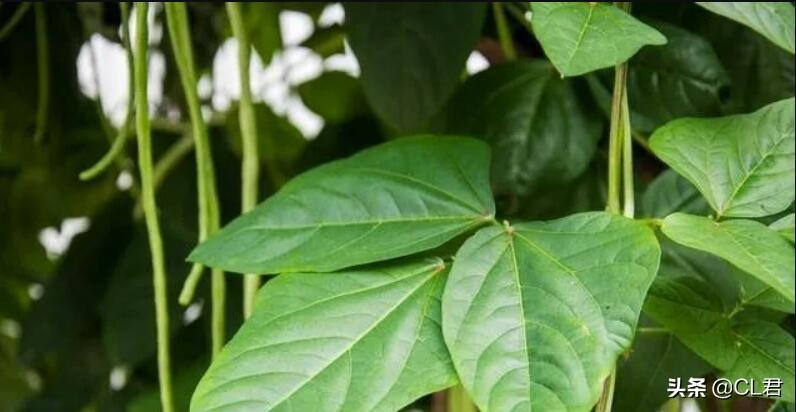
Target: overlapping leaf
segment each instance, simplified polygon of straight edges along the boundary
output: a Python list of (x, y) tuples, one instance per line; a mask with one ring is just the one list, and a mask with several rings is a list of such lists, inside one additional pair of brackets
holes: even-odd
[(591, 212), (543, 223), (525, 223), (506, 228), (492, 227), (482, 229), (466, 242), (457, 254), (443, 297), (443, 332), (460, 379), (482, 411), (532, 410), (559, 411), (588, 411), (598, 399), (605, 379), (613, 369), (616, 358), (630, 346), (643, 300), (658, 267), (660, 252), (654, 233), (642, 224), (600, 212)]
[(456, 378), (439, 328), (440, 316), (439, 296), (444, 282), (445, 266), (440, 259), (425, 259), (419, 261), (331, 274), (313, 274), (305, 273), (282, 275), (268, 283), (259, 294), (253, 314), (214, 362), (196, 389), (191, 406), (193, 412), (223, 410), (348, 412), (395, 411), (419, 397), (455, 384)]
[(656, 131), (650, 139), (650, 145), (655, 154), (694, 184), (705, 197), (718, 216), (739, 217), (755, 217), (771, 215), (786, 209), (794, 201), (794, 99), (790, 98), (767, 106), (751, 114), (708, 119), (686, 118), (672, 121)]
[(784, 237), (789, 240), (793, 243), (795, 239), (794, 231), (795, 225), (794, 218), (794, 214), (792, 213), (785, 216), (770, 224), (769, 227), (779, 233)]
[(350, 44), (361, 67), (361, 79), (365, 94), (376, 112), (397, 131), (403, 133), (424, 131), (427, 121), (440, 110), (453, 91), (460, 78), (466, 60), (480, 34), (486, 7), (483, 3), (454, 3), (414, 2), (397, 3), (353, 2), (346, 4), (346, 27)]
[(633, 112), (633, 128), (650, 133), (656, 128), (669, 121), (685, 116), (700, 117), (715, 116), (721, 114), (721, 97), (731, 83), (729, 77), (710, 43), (698, 35), (676, 26), (663, 23), (657, 23), (653, 26), (666, 36), (667, 43), (659, 47), (647, 47), (642, 49), (629, 61), (627, 83), (628, 96)]
[(794, 249), (783, 237), (760, 223), (750, 220), (732, 220), (717, 222), (708, 218), (679, 213), (675, 213), (664, 219), (661, 229), (665, 235), (674, 241), (683, 245), (708, 252), (724, 259), (771, 287), (791, 302), (794, 303)]
[(644, 307), (645, 313), (670, 330), (687, 346), (701, 357), (724, 372), (725, 376), (733, 380), (738, 378), (753, 379), (757, 382), (756, 391), (760, 391), (764, 378), (782, 378), (782, 398), (792, 402), (794, 398), (794, 338), (776, 324), (759, 320), (742, 320), (725, 313), (717, 303), (718, 299), (712, 292), (709, 284), (693, 279), (674, 279), (667, 277), (658, 277), (654, 283)]
[(484, 137), (493, 149), (494, 159), (492, 176), (499, 192), (511, 192), (527, 196), (541, 188), (571, 182), (587, 168), (594, 154), (602, 129), (600, 118), (594, 109), (583, 103), (572, 80), (560, 78), (548, 61), (506, 63), (493, 67), (467, 80), (452, 98), (446, 113), (446, 130), (453, 133)]
[(366, 150), (345, 160), (327, 164), (295, 178), (281, 190), (251, 212), (241, 216), (193, 251), (189, 259), (226, 270), (247, 273), (275, 273), (301, 271), (331, 271), (346, 267), (403, 256), (438, 246), (458, 235), (491, 220), (495, 210), (488, 182), (489, 149), (484, 143), (468, 138), (421, 136), (401, 139)]
[(699, 5), (711, 11), (736, 21), (753, 29), (774, 43), (793, 54), (796, 41), (796, 28), (794, 6), (788, 2), (698, 2)]
[(582, 3), (574, 2), (532, 2), (533, 17), (532, 21), (534, 33), (548, 56), (562, 76), (575, 76), (624, 62), (645, 45), (660, 45), (666, 43), (666, 38), (656, 30), (642, 23), (623, 11), (611, 5), (595, 2)]
[(792, 97), (796, 88), (794, 73), (794, 60), (793, 55), (772, 43), (752, 30), (723, 17), (715, 14), (705, 12), (692, 29), (700, 35), (709, 40), (731, 78), (731, 84), (724, 102), (724, 108), (726, 113), (748, 113), (774, 102)]
[(308, 108), (320, 115), (328, 122), (341, 122), (354, 117), (368, 114), (368, 108), (361, 84), (357, 79), (343, 72), (337, 71), (329, 71), (317, 78), (300, 85), (297, 91)]
[(667, 390), (669, 378), (680, 378), (687, 382), (689, 378), (702, 376), (711, 370), (710, 366), (699, 359), (696, 355), (683, 345), (670, 333), (656, 331), (639, 334), (633, 344), (633, 348), (619, 364), (617, 374), (613, 408), (618, 411), (627, 412), (642, 412), (657, 411), (670, 398)]
[(664, 217), (675, 212), (685, 212), (695, 214), (706, 214), (710, 209), (695, 187), (687, 180), (674, 171), (670, 169), (663, 172), (652, 181), (643, 194), (641, 200), (641, 211), (644, 216), (653, 217)]

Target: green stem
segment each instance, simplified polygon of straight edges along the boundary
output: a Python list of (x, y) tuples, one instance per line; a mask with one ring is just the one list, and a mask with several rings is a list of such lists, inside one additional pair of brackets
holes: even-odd
[[(239, 3), (227, 3), (226, 6), (234, 35), (238, 43), (238, 64), (241, 92), (239, 110), (239, 118), (242, 140), (242, 196), (241, 200), (242, 212), (245, 213), (253, 209), (256, 205), (258, 197), (259, 173), (259, 163), (256, 120), (250, 88), (249, 70), (251, 46), (243, 23), (243, 19)], [(259, 286), (259, 276), (254, 274), (246, 274), (244, 280), (244, 289), (243, 307), (244, 317), (248, 318), (252, 312), (256, 293)]]
[(622, 179), (624, 188), (624, 196), (623, 215), (629, 218), (633, 218), (635, 214), (634, 194), (633, 152), (632, 137), (626, 88), (623, 87), (622, 112), (623, 159), (623, 175)]
[(2, 41), (6, 36), (10, 34), (19, 22), (29, 9), (31, 4), (26, 2), (19, 4), (11, 17), (1, 29), (0, 27), (0, 41)]
[[(134, 85), (133, 78), (133, 64), (132, 49), (130, 41), (129, 20), (129, 3), (121, 2), (120, 7), (122, 19), (123, 41), (128, 59), (129, 78), (128, 91), (129, 96), (126, 117), (124, 123), (118, 132), (108, 152), (92, 166), (80, 173), (79, 178), (84, 181), (93, 179), (104, 171), (123, 153), (127, 139), (131, 133), (133, 118), (133, 107), (134, 103), (133, 94)], [(99, 90), (99, 84), (97, 84), (98, 100), (100, 107), (101, 119), (105, 119), (101, 109), (102, 105)], [(92, 62), (95, 63), (93, 48), (92, 47)], [(95, 75), (98, 73), (96, 64), (94, 69)]]
[(595, 407), (595, 412), (606, 412), (611, 411), (616, 377), (616, 368), (611, 373), (606, 379), (604, 383), (603, 393), (596, 406)]
[(126, 141), (129, 134), (126, 123), (118, 132), (114, 141), (109, 149), (95, 164), (81, 172), (79, 175), (80, 180), (87, 181), (97, 177), (111, 165), (124, 150)]
[(148, 42), (147, 15), (148, 3), (139, 1), (136, 5), (136, 49), (134, 65), (135, 77), (136, 125), (137, 130), (138, 156), (142, 190), (142, 200), (152, 259), (155, 308), (156, 314), (158, 369), (160, 388), (161, 405), (164, 412), (174, 412), (171, 377), (166, 273), (163, 246), (157, 214), (157, 209), (152, 178), (152, 154), (147, 95), (147, 64)]
[(660, 327), (641, 327), (637, 328), (637, 333), (642, 334), (669, 334), (670, 332), (668, 329)]
[[(615, 214), (623, 213), (624, 216), (632, 218), (634, 214), (633, 181), (631, 131), (626, 89), (627, 63), (624, 62), (616, 66), (612, 102), (609, 148), (608, 185), (608, 211)], [(616, 367), (614, 366), (605, 382), (602, 394), (595, 408), (595, 412), (610, 412), (612, 407), (616, 375)], [(620, 210), (620, 192), (619, 185), (624, 181), (624, 210)], [(617, 2), (616, 5), (621, 9), (629, 13), (630, 7), (630, 2)]]
[(508, 61), (516, 60), (516, 52), (510, 30), (509, 30), (503, 8), (503, 2), (492, 2), (493, 12), (497, 29), (500, 44), (505, 56)]
[(225, 309), (226, 303), (226, 286), (223, 271), (214, 268), (211, 272), (211, 299), (212, 303), (211, 320), (212, 350), (212, 358), (215, 359), (220, 353), (223, 347), (225, 341), (226, 327), (226, 313)]
[(36, 127), (34, 137), (34, 142), (41, 142), (46, 130), (49, 108), (49, 92), (50, 87), (49, 70), (49, 47), (47, 35), (46, 18), (45, 11), (43, 3), (34, 3), (37, 56), (38, 84), (38, 107), (36, 117)]
[[(184, 156), (192, 150), (194, 146), (193, 139), (190, 132), (186, 132), (180, 139), (169, 147), (161, 156), (154, 165), (153, 176), (153, 185), (156, 193), (170, 172), (182, 160)], [(134, 210), (133, 216), (136, 220), (143, 214), (139, 203)]]
[(448, 390), (448, 412), (477, 412), (478, 410), (469, 397), (466, 391), (460, 383), (458, 386), (453, 387)]
[(608, 191), (607, 210), (612, 213), (617, 214), (621, 214), (620, 199), (621, 169), (623, 135), (623, 103), (624, 89), (626, 77), (626, 64), (617, 65), (615, 72), (614, 87), (613, 93), (609, 141), (608, 178)]
[[(220, 215), (215, 183), (215, 175), (207, 127), (203, 118), (197, 91), (197, 85), (186, 5), (182, 3), (165, 3), (165, 9), (169, 34), (189, 112), (194, 140), (197, 166), (197, 176), (199, 215), (199, 242), (203, 242), (220, 227)], [(213, 357), (219, 353), (225, 339), (225, 289), (223, 272), (215, 270), (212, 273), (212, 337)]]

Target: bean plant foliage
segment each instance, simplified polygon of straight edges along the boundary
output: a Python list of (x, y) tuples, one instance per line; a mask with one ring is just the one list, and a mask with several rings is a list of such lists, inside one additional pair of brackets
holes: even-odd
[[(701, 411), (793, 410), (796, 397), (794, 326), (796, 299), (794, 240), (794, 6), (790, 3), (619, 3), (587, 2), (399, 3), (361, 2), (338, 4), (289, 2), (269, 3), (2, 4), (0, 12), (0, 411), (485, 411)], [(323, 62), (313, 78), (282, 78), (283, 99), (301, 102), (323, 123), (318, 133), (307, 132), (286, 108), (255, 87), (253, 61), (275, 66), (303, 53)], [(117, 48), (127, 77), (122, 115), (113, 117), (102, 91), (95, 41)], [(65, 234), (68, 220), (84, 215), (88, 226), (61, 250), (46, 249), (48, 233)], [(196, 85), (232, 79), (237, 92), (228, 108)], [(711, 393), (711, 383), (723, 379), (746, 382), (730, 400)], [(302, 41), (289, 40), (290, 17), (307, 19), (312, 30)], [(689, 401), (670, 395), (673, 383), (687, 390), (700, 378), (706, 390)], [(213, 53), (234, 43), (233, 73), (220, 70)], [(340, 71), (333, 62), (348, 55), (357, 69)], [(167, 67), (162, 80), (152, 76), (154, 61)], [(91, 60), (93, 80), (75, 70)], [(152, 100), (153, 85), (162, 88), (162, 102)]]

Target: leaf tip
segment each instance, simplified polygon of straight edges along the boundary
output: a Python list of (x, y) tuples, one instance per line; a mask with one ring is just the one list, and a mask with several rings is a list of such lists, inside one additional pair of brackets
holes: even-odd
[(503, 223), (503, 225), (505, 229), (505, 231), (510, 237), (514, 235), (515, 231), (514, 227), (512, 226), (511, 225), (508, 220), (504, 220)]
[(439, 261), (434, 265), (433, 270), (434, 274), (440, 273), (444, 271), (446, 267), (446, 266), (445, 262), (441, 259), (439, 259)]

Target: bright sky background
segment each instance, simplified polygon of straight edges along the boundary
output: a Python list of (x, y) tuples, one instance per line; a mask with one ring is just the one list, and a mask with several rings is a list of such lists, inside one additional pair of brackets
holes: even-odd
[[(313, 79), (328, 71), (343, 71), (357, 78), (360, 72), (358, 62), (346, 43), (344, 53), (323, 58), (312, 50), (299, 45), (313, 34), (315, 25), (309, 15), (295, 11), (282, 11), (279, 17), (283, 46), (266, 67), (253, 49), (250, 69), (250, 84), (255, 102), (264, 102), (277, 114), (285, 117), (308, 139), (315, 138), (324, 126), (323, 119), (308, 109), (295, 92), (296, 86)], [(128, 86), (129, 76), (126, 52), (121, 44), (107, 39), (99, 34), (94, 34), (82, 47), (77, 59), (78, 79), (82, 92), (91, 99), (101, 98), (103, 109), (113, 125), (120, 126), (125, 119), (129, 93)], [(237, 66), (237, 41), (233, 38), (227, 38), (215, 53), (211, 74), (202, 75), (197, 84), (199, 97), (210, 103), (202, 109), (206, 115), (225, 112), (241, 96)], [(149, 9), (149, 42), (152, 47), (149, 62), (149, 103), (153, 112), (163, 104), (163, 83), (166, 72), (172, 65), (158, 49), (164, 39), (162, 4), (154, 3)], [(84, 217), (68, 218), (59, 227), (49, 227), (42, 230), (39, 237), (49, 256), (56, 258), (66, 251), (71, 240), (75, 235), (87, 230), (90, 222)], [(344, 23), (345, 13), (341, 3), (333, 3), (326, 7), (316, 23), (319, 28)], [(467, 72), (473, 74), (485, 69), (490, 65), (479, 52), (472, 52), (466, 63)], [(121, 190), (128, 189), (133, 177), (123, 172), (116, 181)], [(167, 111), (169, 116), (179, 119), (181, 114), (175, 111)], [(131, 36), (134, 41), (134, 25)]]
[[(323, 58), (312, 50), (299, 45), (314, 33), (315, 25), (309, 15), (294, 11), (282, 11), (279, 17), (283, 46), (266, 67), (253, 49), (250, 69), (250, 84), (255, 102), (264, 102), (277, 114), (285, 117), (308, 139), (315, 138), (324, 126), (323, 119), (308, 109), (294, 91), (297, 86), (315, 78), (327, 71), (343, 71), (355, 77), (360, 76), (359, 64), (346, 43), (344, 53)], [(82, 46), (76, 62), (81, 91), (91, 99), (101, 98), (103, 110), (113, 125), (120, 126), (126, 117), (129, 92), (128, 87), (129, 76), (126, 52), (121, 44), (107, 39), (99, 34), (95, 34)], [(209, 103), (203, 110), (207, 116), (227, 111), (241, 94), (237, 66), (237, 42), (233, 37), (222, 42), (215, 54), (211, 73), (202, 76), (197, 83), (199, 97)], [(158, 49), (164, 38), (162, 5), (154, 2), (149, 9), (149, 42), (152, 47), (149, 59), (149, 103), (153, 114), (163, 103), (163, 82), (167, 70), (173, 70), (172, 65)], [(39, 239), (51, 259), (56, 259), (65, 253), (73, 237), (89, 229), (91, 221), (86, 217), (72, 217), (64, 220), (59, 227), (48, 227), (40, 231)], [(326, 7), (316, 23), (319, 28), (344, 23), (345, 13), (341, 4), (335, 3)], [(466, 63), (467, 72), (473, 74), (485, 69), (490, 65), (479, 52), (472, 52)], [(109, 379), (113, 389), (121, 389), (126, 383), (128, 370), (122, 365), (113, 370)], [(201, 314), (202, 305), (200, 301), (187, 309), (182, 320), (186, 323), (194, 322)], [(129, 188), (133, 177), (123, 171), (116, 181), (121, 191)], [(29, 287), (29, 295), (38, 300), (45, 292), (44, 285), (34, 284)], [(180, 119), (180, 112), (166, 110), (170, 118)]]

